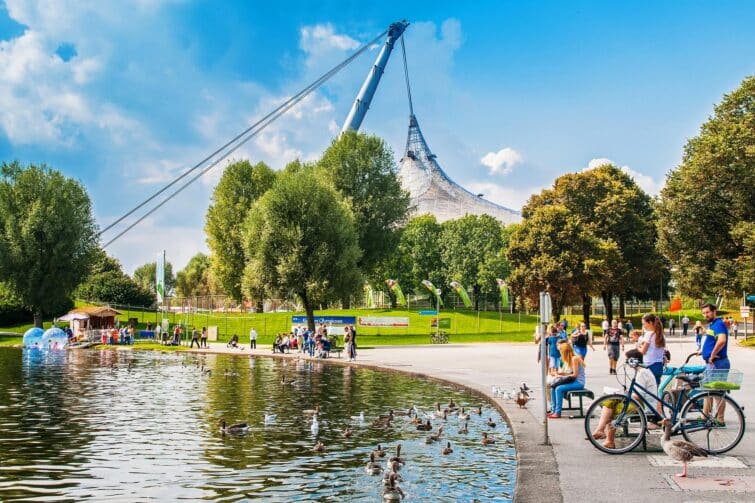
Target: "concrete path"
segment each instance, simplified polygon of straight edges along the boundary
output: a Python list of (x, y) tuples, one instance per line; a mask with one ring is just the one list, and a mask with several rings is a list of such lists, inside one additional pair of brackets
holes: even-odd
[[(543, 413), (535, 344), (478, 344), (460, 345), (450, 344), (435, 346), (397, 346), (360, 350), (356, 365), (374, 366), (425, 375), (459, 383), (483, 393), (501, 405), (508, 416), (516, 439), (519, 460), (516, 501), (613, 502), (617, 501), (640, 502), (755, 501), (755, 437), (750, 426), (738, 447), (709, 466), (690, 465), (690, 480), (676, 479), (672, 476), (680, 470), (678, 466), (666, 466), (669, 460), (662, 451), (636, 452), (617, 456), (607, 455), (597, 450), (585, 439), (583, 419), (549, 420), (551, 446), (543, 446)], [(737, 347), (732, 343), (730, 349), (732, 366), (745, 372), (742, 390), (734, 393), (734, 398), (748, 411), (755, 406), (755, 350)], [(601, 395), (604, 386), (619, 388), (615, 377), (608, 374), (607, 358), (601, 346), (596, 345), (597, 351), (587, 355), (587, 387)], [(492, 386), (499, 386), (511, 389), (525, 381), (534, 391), (534, 399), (524, 411), (511, 402), (492, 397)], [(668, 345), (676, 364), (695, 349), (692, 341), (679, 342), (677, 338)], [(242, 354), (271, 355), (269, 348), (252, 352), (245, 350)], [(221, 345), (213, 345), (211, 352), (227, 352)]]

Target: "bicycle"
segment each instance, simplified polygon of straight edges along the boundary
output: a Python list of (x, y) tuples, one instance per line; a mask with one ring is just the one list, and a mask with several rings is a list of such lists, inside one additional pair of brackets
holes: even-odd
[(670, 365), (666, 365), (662, 374), (664, 378), (658, 388), (658, 395), (662, 397), (667, 403), (675, 404), (681, 390), (678, 388), (666, 389), (679, 374), (693, 374), (695, 375), (704, 373), (706, 368), (705, 365), (688, 365), (689, 361), (696, 356), (701, 356), (697, 351), (688, 356), (681, 367), (675, 367)]
[[(672, 435), (680, 434), (688, 441), (696, 444), (712, 454), (720, 454), (731, 450), (740, 442), (745, 430), (745, 418), (742, 408), (729, 394), (729, 390), (738, 389), (742, 374), (735, 370), (707, 373), (700, 375), (678, 374), (674, 377), (689, 385), (680, 391), (678, 398), (671, 403), (654, 394), (636, 382), (638, 368), (646, 368), (635, 359), (630, 359), (625, 366), (634, 369), (634, 375), (625, 394), (616, 393), (603, 396), (592, 403), (585, 416), (585, 431), (588, 439), (598, 450), (610, 454), (622, 454), (631, 451), (645, 440), (648, 429), (648, 409), (653, 420), (665, 419), (658, 414), (655, 406), (647, 397), (659, 402), (664, 418), (668, 408), (672, 429)], [(614, 447), (607, 447), (593, 436), (604, 412), (604, 407), (612, 411), (608, 427), (614, 429)], [(698, 390), (703, 385), (711, 389)]]
[(449, 342), (448, 335), (446, 331), (440, 331), (439, 333), (433, 332), (430, 335), (430, 342), (433, 344), (445, 344)]

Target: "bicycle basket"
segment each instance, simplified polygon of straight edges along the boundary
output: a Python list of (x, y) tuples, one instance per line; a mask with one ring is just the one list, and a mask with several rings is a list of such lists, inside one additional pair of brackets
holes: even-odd
[(730, 391), (735, 390), (740, 390), (743, 378), (743, 374), (741, 371), (732, 369), (713, 369), (711, 370), (706, 370), (701, 381), (702, 388), (706, 389)]

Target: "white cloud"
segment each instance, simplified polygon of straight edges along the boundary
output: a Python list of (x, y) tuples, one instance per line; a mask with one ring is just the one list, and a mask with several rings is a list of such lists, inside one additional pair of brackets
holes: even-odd
[(587, 167), (582, 170), (585, 171), (593, 169), (608, 164), (616, 166), (632, 178), (639, 187), (652, 196), (658, 195), (663, 187), (664, 182), (659, 182), (650, 176), (639, 172), (625, 165), (621, 166), (607, 158), (595, 158), (590, 160)]
[(504, 186), (500, 184), (489, 182), (477, 182), (473, 181), (465, 184), (465, 188), (474, 193), (479, 194), (483, 194), (483, 197), (488, 200), (511, 209), (520, 210), (532, 194), (540, 193), (545, 187), (543, 186), (536, 186), (523, 188), (519, 187), (516, 188)]
[(515, 166), (523, 161), (523, 158), (521, 154), (512, 148), (507, 147), (495, 152), (490, 152), (488, 153), (480, 159), (481, 164), (489, 168), (490, 174), (499, 174), (503, 175), (509, 173), (513, 168)]

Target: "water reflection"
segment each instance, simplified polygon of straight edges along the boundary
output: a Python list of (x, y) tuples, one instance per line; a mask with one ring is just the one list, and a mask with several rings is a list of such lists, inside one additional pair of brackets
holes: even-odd
[[(363, 469), (377, 442), (394, 449), (399, 442), (406, 461), (401, 485), (410, 501), (506, 501), (514, 493), (515, 455), (508, 429), (494, 409), (483, 404), (483, 415), (471, 414), (468, 435), (458, 434), (459, 418), (433, 419), (434, 426), (445, 424), (444, 438), (455, 448), (453, 454), (443, 457), (440, 444), (425, 445), (426, 433), (417, 431), (407, 417), (397, 417), (389, 428), (373, 425), (371, 420), (391, 409), (407, 409), (413, 405), (429, 414), (437, 400), (445, 404), (451, 399), (468, 410), (482, 401), (466, 391), (397, 374), (327, 365), (317, 361), (253, 359), (209, 355), (201, 356), (122, 351), (77, 351), (34, 354), (11, 349), (0, 351), (0, 496), (1, 501), (23, 498), (58, 499), (106, 498), (175, 500), (188, 499), (289, 501), (294, 500), (381, 501), (381, 478), (368, 475)], [(240, 437), (221, 434), (219, 419), (250, 424), (249, 434)], [(301, 412), (319, 405), (321, 410), (317, 435), (311, 433), (309, 416)], [(482, 431), (491, 431), (499, 443), (485, 447), (479, 443)], [(326, 453), (316, 455), (311, 449), (317, 439), (326, 445)], [(489, 416), (499, 425), (494, 430), (484, 425)], [(265, 414), (276, 414), (276, 421), (265, 425)], [(346, 426), (354, 430), (351, 439), (341, 435)], [(212, 369), (210, 376), (200, 371), (202, 365)], [(364, 412), (365, 423), (352, 419)]]

